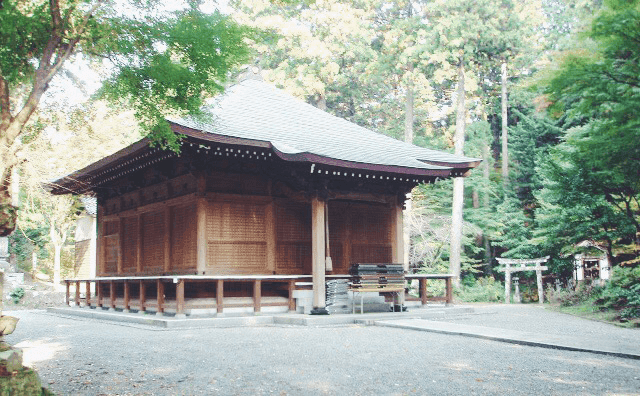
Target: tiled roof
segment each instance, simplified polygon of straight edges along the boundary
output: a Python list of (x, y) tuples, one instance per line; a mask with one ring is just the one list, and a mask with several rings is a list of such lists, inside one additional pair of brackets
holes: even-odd
[[(415, 146), (372, 131), (332, 115), (291, 96), (259, 80), (246, 80), (227, 89), (209, 108), (211, 115), (206, 123), (199, 119), (171, 120), (173, 131), (188, 136), (185, 143), (196, 144), (203, 141), (229, 145), (258, 147), (272, 151), (285, 161), (309, 163), (328, 166), (384, 172), (417, 177), (405, 180), (416, 183), (427, 180), (419, 176), (428, 176), (432, 179), (459, 176), (478, 165), (480, 160)], [(50, 184), (54, 194), (86, 194), (105, 183), (164, 159), (172, 157), (177, 154), (150, 147), (146, 138)]]
[(479, 163), (479, 159), (464, 157), (412, 145), (372, 131), (330, 114), (304, 102), (262, 81), (249, 79), (232, 86), (210, 106), (213, 117), (207, 123), (194, 119), (172, 120), (175, 124), (214, 135), (268, 142), (283, 159), (317, 161), (318, 157), (360, 164), (370, 164), (421, 170), (442, 170), (454, 168), (473, 168)]

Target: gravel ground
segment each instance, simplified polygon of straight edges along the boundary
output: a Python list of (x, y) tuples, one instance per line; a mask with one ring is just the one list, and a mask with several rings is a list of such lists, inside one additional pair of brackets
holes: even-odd
[(456, 323), (530, 332), (544, 334), (581, 337), (595, 340), (604, 336), (617, 340), (621, 343), (632, 343), (637, 346), (640, 341), (640, 328), (624, 328), (608, 323), (589, 320), (551, 310), (537, 304), (479, 304), (470, 306), (474, 308), (475, 314), (450, 317), (444, 317), (438, 320)]
[[(397, 395), (640, 395), (640, 361), (585, 353), (529, 347), (471, 338), (380, 327), (349, 326), (337, 327), (304, 327), (278, 326), (176, 330), (160, 330), (116, 324), (95, 320), (65, 318), (40, 311), (5, 312), (21, 318), (16, 331), (5, 340), (24, 349), (26, 362), (38, 370), (45, 385), (60, 395)], [(554, 329), (561, 332), (566, 323), (571, 323), (570, 331), (591, 327), (592, 322), (534, 308), (518, 314), (498, 306), (491, 314), (455, 318), (465, 323), (510, 326), (531, 326), (530, 320), (539, 327), (518, 330)], [(604, 326), (615, 333), (621, 329)], [(545, 319), (535, 321), (536, 314)]]

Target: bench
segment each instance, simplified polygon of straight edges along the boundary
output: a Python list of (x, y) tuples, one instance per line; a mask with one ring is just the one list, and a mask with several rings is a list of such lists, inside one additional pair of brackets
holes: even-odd
[[(361, 300), (360, 309), (362, 315), (364, 308), (364, 293), (372, 292), (379, 293), (389, 293), (397, 295), (400, 301), (404, 295), (405, 285), (404, 268), (402, 264), (354, 264), (350, 269), (351, 281), (349, 287), (354, 296), (352, 303), (352, 313), (355, 313), (355, 296), (360, 293)], [(395, 304), (392, 305), (395, 313)]]
[[(426, 305), (430, 301), (443, 301), (447, 304), (452, 304), (453, 300), (452, 285), (452, 280), (455, 276), (452, 274), (408, 274), (404, 277), (410, 281), (415, 279), (419, 281), (419, 297), (415, 298), (407, 297), (407, 301), (420, 301), (422, 305)], [(427, 294), (427, 280), (445, 280), (445, 296), (441, 297), (433, 297), (429, 298)]]

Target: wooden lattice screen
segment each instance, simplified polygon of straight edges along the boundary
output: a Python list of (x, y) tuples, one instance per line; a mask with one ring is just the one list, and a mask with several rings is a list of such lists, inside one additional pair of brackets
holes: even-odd
[(348, 262), (350, 254), (350, 219), (351, 215), (350, 210), (350, 205), (345, 202), (329, 202), (328, 208), (329, 226), (329, 239), (330, 253), (332, 260), (333, 274), (348, 274), (349, 266)]
[(123, 272), (128, 274), (136, 272), (137, 268), (136, 262), (137, 258), (138, 232), (138, 217), (131, 217), (123, 218), (123, 227), (124, 237), (122, 238), (123, 246), (122, 245), (123, 253), (123, 263), (122, 267)]
[(74, 272), (74, 276), (78, 279), (86, 279), (90, 277), (90, 269), (91, 263), (90, 250), (91, 240), (85, 240), (81, 241), (75, 241), (75, 255)]
[(164, 236), (165, 230), (164, 211), (158, 211), (145, 213), (141, 216), (142, 226), (142, 272), (153, 273), (162, 272), (164, 268)]
[(197, 256), (196, 229), (196, 204), (190, 204), (188, 205), (177, 206), (172, 209), (171, 220), (172, 227), (171, 242), (171, 269), (178, 269), (182, 270), (191, 269), (195, 270), (197, 267), (196, 260)]
[(391, 222), (390, 208), (380, 205), (361, 203), (355, 203), (351, 205), (351, 239), (352, 244), (351, 249), (351, 263), (390, 263), (392, 259)]
[(311, 209), (310, 204), (283, 200), (278, 202), (275, 208), (277, 243), (276, 252), (276, 269), (278, 274), (311, 274)]
[(208, 270), (221, 274), (225, 273), (232, 274), (268, 274), (266, 255), (265, 204), (255, 203), (210, 202), (207, 211), (207, 234), (208, 238), (207, 259)]
[(111, 274), (117, 273), (117, 263), (120, 249), (119, 221), (113, 221), (111, 222), (106, 222), (104, 226), (103, 246), (104, 252), (103, 272)]

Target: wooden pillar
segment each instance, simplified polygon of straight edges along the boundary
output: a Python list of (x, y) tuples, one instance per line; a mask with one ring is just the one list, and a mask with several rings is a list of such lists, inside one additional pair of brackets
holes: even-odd
[(408, 263), (405, 263), (404, 256), (404, 242), (403, 211), (403, 207), (404, 201), (400, 202), (396, 202), (391, 209), (391, 232), (392, 242), (391, 240), (392, 248), (392, 262), (398, 264), (402, 263), (405, 271), (408, 271)]
[(510, 304), (511, 292), (511, 277), (510, 264), (507, 263), (505, 269), (505, 302), (506, 304)]
[(75, 284), (75, 304), (76, 306), (80, 306), (80, 281), (76, 281)]
[(288, 283), (288, 301), (289, 305), (288, 307), (289, 311), (294, 311), (296, 310), (296, 306), (294, 297), (295, 285), (295, 279), (291, 279)]
[(146, 286), (143, 280), (139, 281), (139, 309), (138, 313), (145, 314), (146, 310)]
[(164, 272), (166, 273), (170, 271), (171, 267), (171, 244), (172, 226), (171, 217), (172, 211), (171, 207), (167, 206), (164, 211), (164, 239), (163, 243), (164, 251)]
[(161, 316), (163, 315), (164, 311), (164, 285), (161, 279), (157, 279), (156, 283), (157, 285), (157, 308), (156, 315)]
[(265, 218), (266, 222), (265, 226), (266, 236), (266, 248), (267, 270), (276, 275), (276, 246), (277, 242), (276, 227), (276, 217), (275, 204), (273, 201), (265, 206)]
[(98, 205), (97, 214), (97, 224), (96, 247), (96, 275), (104, 273), (105, 252), (104, 241), (104, 223), (102, 220), (104, 213), (104, 208), (102, 205)]
[(139, 275), (143, 270), (143, 256), (142, 258), (143, 252), (143, 220), (142, 215), (137, 215), (137, 234), (136, 257), (136, 271)]
[(68, 307), (70, 304), (70, 281), (66, 280), (65, 279), (66, 289), (65, 302)]
[(186, 317), (184, 312), (185, 308), (185, 279), (178, 279), (176, 286), (176, 317), (182, 318)]
[(445, 280), (445, 284), (446, 298), (445, 297), (446, 304), (452, 304), (453, 300), (452, 287), (452, 278), (448, 276)]
[(329, 231), (330, 233), (329, 222), (329, 207), (328, 202), (325, 202), (325, 210), (324, 214), (325, 224), (325, 228), (324, 232), (325, 238), (325, 272), (333, 272), (333, 266), (330, 249), (330, 236)]
[(223, 305), (224, 291), (224, 282), (221, 278), (217, 280), (216, 289), (216, 295), (217, 311), (217, 315), (220, 316), (223, 314), (223, 310), (224, 304)]
[(96, 306), (99, 307), (103, 307), (103, 297), (101, 283), (100, 281), (96, 281), (96, 292), (97, 302)]
[(536, 270), (537, 283), (539, 302), (539, 304), (543, 304), (544, 298), (544, 293), (542, 279), (542, 271), (543, 270), (540, 269)]
[(262, 283), (260, 279), (255, 279), (253, 285), (253, 291), (254, 309), (254, 313), (259, 313), (261, 310), (261, 285)]
[(419, 281), (419, 295), (421, 299), (421, 304), (423, 305), (427, 305), (428, 300), (427, 295), (427, 279), (425, 278), (420, 278)]
[(110, 291), (110, 310), (115, 310), (116, 304), (115, 298), (116, 286), (114, 281), (110, 281), (109, 283)]
[(130, 283), (126, 280), (125, 280), (123, 285), (124, 289), (124, 312), (127, 313), (130, 311)]
[(197, 265), (197, 273), (201, 275), (205, 274), (207, 263), (207, 246), (208, 242), (207, 231), (207, 202), (205, 197), (201, 197), (197, 199), (197, 214), (196, 231), (197, 259), (196, 257)]
[(348, 206), (346, 212), (344, 213), (346, 226), (344, 231), (343, 250), (343, 269), (344, 267), (348, 272), (352, 263), (351, 257), (352, 247), (352, 227), (351, 218), (352, 220), (351, 206)]
[(313, 308), (310, 314), (329, 314), (325, 307), (326, 292), (325, 287), (325, 203), (318, 197), (314, 197), (311, 202), (312, 218), (312, 233), (312, 268), (313, 290)]
[(124, 224), (125, 224), (124, 218), (120, 217), (119, 219), (118, 244), (117, 268), (117, 274), (123, 274), (124, 252), (125, 234), (124, 230), (125, 230)]
[[(404, 237), (403, 214), (403, 209), (404, 201), (402, 201), (396, 196), (395, 202), (392, 206), (391, 211), (391, 225), (392, 263), (402, 263), (405, 274), (408, 270), (408, 264), (404, 259)], [(403, 289), (403, 293), (398, 293), (399, 300), (398, 303), (401, 307), (404, 305), (405, 293)]]
[(91, 281), (86, 281), (85, 284), (86, 290), (85, 288), (86, 301), (86, 305), (87, 307), (91, 307)]

